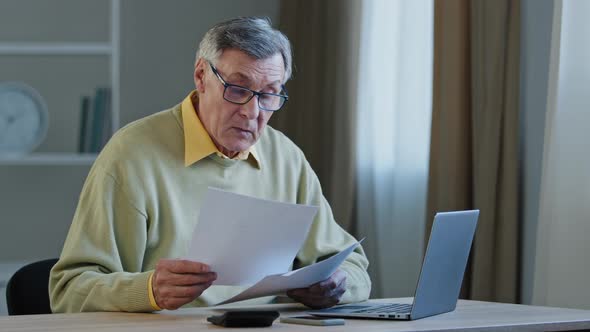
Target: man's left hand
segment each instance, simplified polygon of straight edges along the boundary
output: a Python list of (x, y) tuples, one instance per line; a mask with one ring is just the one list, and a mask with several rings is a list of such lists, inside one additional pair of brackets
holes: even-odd
[(343, 270), (338, 270), (327, 279), (318, 283), (312, 285), (307, 288), (292, 289), (287, 292), (287, 295), (291, 298), (313, 309), (318, 309), (330, 307), (337, 304), (346, 290), (346, 274)]

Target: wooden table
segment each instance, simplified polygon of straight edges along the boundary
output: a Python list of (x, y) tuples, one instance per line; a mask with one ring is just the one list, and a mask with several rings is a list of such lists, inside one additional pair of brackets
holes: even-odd
[[(0, 331), (81, 331), (85, 332), (96, 331), (192, 331), (217, 330), (268, 331), (300, 331), (304, 330), (325, 332), (334, 331), (369, 331), (373, 332), (388, 331), (562, 331), (590, 329), (590, 311), (582, 310), (519, 305), (460, 300), (455, 311), (414, 321), (392, 321), (347, 319), (344, 326), (319, 327), (279, 323), (278, 318), (271, 328), (228, 329), (212, 325), (206, 321), (206, 317), (220, 312), (212, 308), (181, 309), (176, 311), (166, 311), (155, 314), (101, 313), (61, 314), (0, 317)], [(269, 309), (280, 310), (283, 316), (295, 315), (303, 310), (302, 306), (290, 304), (256, 306), (255, 309)], [(222, 308), (245, 308), (236, 306), (226, 306)], [(395, 300), (407, 302), (408, 298)]]

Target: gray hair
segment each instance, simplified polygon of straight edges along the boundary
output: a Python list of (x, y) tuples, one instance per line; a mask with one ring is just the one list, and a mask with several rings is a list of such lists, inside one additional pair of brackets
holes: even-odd
[(266, 18), (250, 17), (238, 17), (217, 24), (207, 31), (199, 45), (197, 53), (196, 60), (202, 58), (215, 64), (221, 55), (223, 50), (233, 48), (241, 51), (256, 59), (265, 59), (273, 56), (278, 53), (282, 56), (285, 69), (285, 82), (290, 78), (292, 71), (292, 54), (290, 42), (284, 34), (271, 26), (270, 19)]

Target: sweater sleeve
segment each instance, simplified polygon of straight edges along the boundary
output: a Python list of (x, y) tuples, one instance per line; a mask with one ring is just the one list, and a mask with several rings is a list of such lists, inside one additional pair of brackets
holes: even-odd
[(49, 289), (52, 312), (116, 311), (139, 312), (153, 311), (147, 290), (150, 271), (142, 272), (142, 263), (146, 248), (147, 228), (147, 218), (132, 203), (114, 177), (95, 164), (88, 177), (82, 191), (76, 212), (59, 260), (50, 273)]
[[(322, 192), (319, 180), (308, 163), (305, 161), (300, 181), (298, 201), (305, 204), (316, 205), (319, 209), (303, 248), (296, 257), (294, 268), (309, 265), (327, 258), (358, 241), (338, 225), (334, 219), (332, 211)], [(339, 268), (347, 274), (346, 291), (341, 300), (342, 303), (346, 303), (363, 301), (369, 298), (371, 283), (367, 270), (369, 263), (360, 245), (347, 258)]]

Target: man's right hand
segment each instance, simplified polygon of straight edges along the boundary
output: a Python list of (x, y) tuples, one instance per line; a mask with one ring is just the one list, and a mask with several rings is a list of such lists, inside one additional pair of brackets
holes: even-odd
[(209, 266), (202, 263), (185, 260), (178, 260), (162, 259), (158, 261), (152, 279), (152, 289), (157, 304), (160, 308), (172, 310), (176, 309), (187, 303), (191, 302), (203, 293), (217, 278), (216, 272), (210, 272)]

